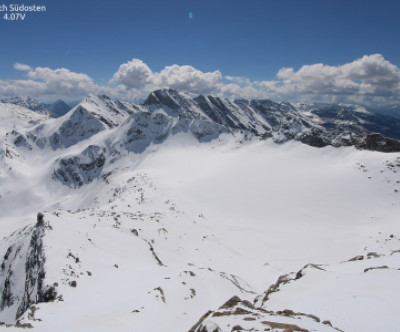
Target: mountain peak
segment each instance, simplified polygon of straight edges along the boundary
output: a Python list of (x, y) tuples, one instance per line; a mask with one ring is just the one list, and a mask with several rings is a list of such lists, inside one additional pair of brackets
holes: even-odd
[(49, 110), (54, 114), (57, 116), (61, 116), (67, 113), (71, 108), (71, 107), (62, 100), (58, 100), (48, 106)]
[(179, 108), (179, 104), (177, 103), (176, 98), (179, 94), (180, 93), (175, 90), (169, 89), (159, 89), (161, 90), (156, 90), (150, 93), (146, 100), (143, 103), (143, 105), (149, 106), (164, 105), (174, 110), (176, 110)]

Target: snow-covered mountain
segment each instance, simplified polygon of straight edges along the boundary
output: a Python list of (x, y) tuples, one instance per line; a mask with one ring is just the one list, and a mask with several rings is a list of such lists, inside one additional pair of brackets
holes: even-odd
[(47, 107), (51, 113), (57, 116), (61, 116), (66, 114), (70, 109), (71, 111), (71, 107), (62, 100), (58, 100), (51, 104), (48, 104)]
[(31, 97), (12, 96), (14, 97), (7, 97), (0, 100), (0, 103), (5, 104), (11, 104), (26, 108), (37, 112), (43, 114), (48, 115), (52, 117), (57, 117), (65, 114), (72, 108), (62, 100), (58, 100), (51, 104), (46, 104), (42, 103), (35, 99)]
[(400, 104), (389, 104), (391, 105), (382, 106), (378, 108), (373, 108), (372, 111), (376, 113), (393, 117), (400, 119)]
[[(233, 102), (210, 96), (199, 96), (193, 99), (188, 95), (171, 90), (160, 90), (152, 92), (142, 105), (138, 105), (114, 101), (105, 96), (90, 95), (66, 115), (22, 135), (20, 139), (39, 146), (50, 145), (54, 149), (61, 147), (68, 147), (102, 131), (120, 126), (120, 131), (127, 131), (123, 134), (125, 141), (133, 142), (127, 150), (140, 152), (151, 143), (161, 142), (170, 135), (180, 132), (190, 132), (201, 141), (214, 139), (223, 133), (241, 135), (245, 139), (257, 138), (261, 139), (272, 138), (274, 142), (281, 143), (293, 139), (312, 146), (322, 147), (327, 145), (338, 146), (354, 145), (362, 148), (395, 151), (400, 150), (399, 143), (390, 139), (400, 139), (400, 120), (372, 113), (360, 107), (341, 105), (301, 105), (297, 108), (287, 103), (277, 103), (267, 100), (237, 100)], [(371, 135), (377, 133), (382, 136)], [(121, 124), (126, 119), (127, 123)]]
[(400, 207), (400, 155), (399, 151), (400, 121), (371, 113), (359, 106), (341, 105), (294, 105), (263, 100), (226, 100), (211, 96), (192, 97), (172, 90), (155, 91), (140, 105), (111, 100), (107, 97), (90, 95), (66, 114), (55, 119), (15, 105), (1, 104), (0, 211), (0, 324), (13, 328), (32, 327), (39, 331), (180, 331), (184, 332), (247, 331), (359, 331), (376, 330), (395, 331), (399, 323), (397, 305), (400, 235), (397, 219)]
[(24, 107), (31, 110), (44, 113), (48, 110), (46, 106), (46, 105), (31, 97), (27, 97), (13, 96), (14, 97), (9, 97), (1, 99), (0, 102), (3, 103), (13, 104), (19, 106)]

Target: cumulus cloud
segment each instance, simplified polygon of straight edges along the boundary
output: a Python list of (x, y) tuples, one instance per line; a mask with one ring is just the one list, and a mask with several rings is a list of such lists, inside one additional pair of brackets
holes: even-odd
[(205, 73), (188, 65), (180, 66), (178, 65), (166, 66), (161, 72), (155, 75), (155, 83), (160, 86), (169, 87), (174, 89), (197, 93), (203, 93), (213, 91), (221, 83), (222, 75), (220, 71), (208, 72)]
[(28, 65), (19, 63), (15, 63), (14, 66), (14, 67), (16, 70), (25, 71), (29, 71), (33, 69)]
[(89, 92), (98, 91), (99, 88), (88, 75), (85, 74), (72, 72), (66, 68), (52, 69), (45, 67), (39, 67), (33, 68), (27, 64), (16, 63), (14, 66), (15, 70), (26, 71), (27, 79), (23, 80), (1, 81), (0, 84), (0, 94), (5, 96), (10, 95), (26, 95), (38, 97), (38, 96), (51, 98), (53, 96), (71, 98), (78, 98), (87, 95)]
[(154, 75), (150, 68), (140, 59), (134, 59), (128, 62), (121, 65), (118, 70), (113, 76), (110, 82), (113, 83), (120, 83), (125, 86), (129, 88), (137, 89), (141, 89), (149, 84), (152, 76)]
[(221, 72), (217, 70), (213, 72), (203, 72), (189, 65), (173, 65), (164, 67), (160, 72), (154, 72), (142, 60), (136, 59), (121, 65), (119, 69), (114, 75), (111, 82), (118, 83), (128, 91), (145, 92), (161, 88), (170, 88), (182, 91), (197, 93), (208, 93), (228, 98), (245, 98), (249, 99), (266, 98), (277, 100), (312, 102), (316, 101), (337, 102), (354, 102), (368, 104), (385, 101), (390, 102), (400, 98), (400, 69), (388, 61), (381, 54), (374, 54), (364, 56), (352, 62), (336, 66), (320, 63), (305, 65), (296, 71), (294, 68), (282, 68), (278, 71), (274, 80), (252, 81), (248, 78), (236, 76), (222, 76)]
[(96, 87), (92, 79), (86, 74), (76, 73), (64, 68), (56, 69), (55, 70), (45, 67), (38, 67), (28, 72), (27, 76), (33, 80), (45, 83), (46, 90), (46, 94), (50, 95), (53, 94), (62, 94), (67, 96), (79, 94), (86, 94), (90, 91), (96, 88)]
[(42, 95), (46, 89), (44, 83), (32, 81), (33, 80), (20, 80), (16, 81), (0, 81), (0, 95), (7, 96), (20, 95), (24, 95), (35, 96)]
[(247, 99), (251, 99), (266, 98), (265, 94), (253, 84), (243, 85), (235, 83), (230, 83), (226, 84), (222, 84), (219, 88), (216, 94), (221, 97), (231, 99), (243, 98)]
[(121, 65), (110, 81), (112, 83), (118, 83), (123, 85), (129, 89), (141, 90), (147, 91), (162, 88), (170, 88), (182, 91), (197, 93), (208, 93), (216, 90), (221, 83), (222, 79), (222, 75), (220, 71), (208, 72), (203, 72), (189, 65), (173, 65), (164, 67), (160, 72), (153, 72), (141, 59), (134, 59)]
[(335, 66), (321, 63), (304, 65), (297, 70), (293, 68), (281, 68), (273, 80), (253, 81), (246, 77), (232, 76), (223, 76), (219, 70), (204, 72), (189, 65), (175, 65), (166, 66), (158, 72), (153, 72), (147, 64), (139, 59), (134, 59), (121, 65), (110, 81), (111, 85), (107, 86), (99, 86), (86, 74), (73, 72), (65, 68), (52, 69), (47, 67), (34, 67), (21, 63), (13, 64), (16, 70), (25, 72), (26, 80), (0, 80), (0, 95), (27, 95), (45, 98), (54, 96), (58, 98), (75, 99), (81, 98), (90, 92), (97, 93), (104, 93), (112, 97), (131, 100), (146, 97), (148, 93), (156, 89), (170, 88), (191, 93), (206, 94), (211, 94), (232, 99), (236, 98), (259, 99), (267, 98), (274, 100), (313, 102), (341, 102), (358, 103), (369, 105), (399, 103), (400, 97), (400, 68), (385, 59), (381, 54), (373, 54), (364, 56), (351, 62)]
[[(380, 54), (374, 54), (372, 55), (367, 55), (350, 63), (337, 66), (326, 65), (321, 63), (302, 66), (297, 72), (292, 68), (283, 68), (278, 71), (277, 76), (279, 84), (275, 86), (275, 93), (287, 97), (291, 96), (293, 97), (303, 95), (316, 95), (325, 96), (328, 98), (337, 98), (341, 96), (345, 96), (357, 98), (370, 96), (377, 97), (399, 97), (400, 91), (400, 69), (388, 61)], [(271, 83), (267, 82), (260, 82), (264, 86)]]

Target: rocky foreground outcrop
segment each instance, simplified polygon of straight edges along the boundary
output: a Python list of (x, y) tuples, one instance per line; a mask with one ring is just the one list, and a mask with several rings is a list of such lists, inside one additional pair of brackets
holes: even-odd
[(46, 259), (42, 239), (45, 235), (45, 224), (42, 213), (39, 213), (37, 221), (34, 226), (29, 226), (15, 232), (7, 238), (3, 239), (2, 248), (5, 252), (2, 256), (2, 260), (0, 268), (0, 322), (8, 324), (15, 324), (19, 317), (26, 312), (30, 305), (37, 303), (54, 300), (57, 294), (55, 288), (45, 284), (45, 265)]

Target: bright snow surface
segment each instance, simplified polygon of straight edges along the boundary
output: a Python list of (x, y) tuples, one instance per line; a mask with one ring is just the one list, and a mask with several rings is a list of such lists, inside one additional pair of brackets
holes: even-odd
[[(58, 283), (57, 292), (63, 296), (63, 301), (38, 304), (34, 322), (25, 315), (24, 322), (30, 322), (39, 331), (188, 331), (205, 312), (216, 309), (234, 295), (252, 302), (283, 274), (297, 271), (309, 263), (329, 265), (326, 269), (333, 272), (313, 271), (309, 275), (283, 287), (263, 305), (270, 310), (290, 309), (316, 315), (344, 331), (391, 330), (398, 326), (400, 314), (398, 307), (400, 277), (398, 255), (391, 255), (392, 251), (400, 249), (398, 217), (400, 210), (400, 167), (400, 154), (385, 154), (348, 148), (313, 148), (294, 141), (280, 145), (268, 141), (240, 143), (228, 135), (208, 143), (198, 143), (189, 135), (179, 133), (160, 145), (151, 146), (141, 155), (130, 153), (113, 164), (113, 174), (105, 180), (97, 180), (79, 189), (68, 188), (50, 179), (57, 152), (40, 155), (26, 154), (24, 158), (33, 162), (13, 160), (10, 176), (1, 178), (0, 196), (0, 236), (5, 237), (18, 228), (35, 223), (36, 212), (43, 211), (50, 228), (43, 239), (46, 257), (46, 283)], [(353, 262), (341, 263), (359, 255), (365, 255), (373, 251), (383, 256), (389, 269), (363, 271), (380, 263), (365, 259), (360, 270), (355, 271)], [(76, 281), (76, 287), (71, 287), (71, 281)]]

